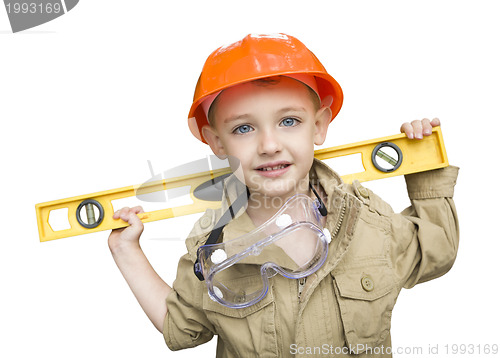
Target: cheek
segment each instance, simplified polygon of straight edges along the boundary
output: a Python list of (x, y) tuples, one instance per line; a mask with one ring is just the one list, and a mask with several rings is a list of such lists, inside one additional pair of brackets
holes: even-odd
[(229, 163), (233, 171), (237, 168), (242, 167), (240, 166), (246, 167), (248, 166), (252, 157), (250, 150), (246, 150), (243, 148), (248, 148), (248, 146), (242, 145), (240, 142), (239, 145), (234, 145), (227, 147), (227, 152), (229, 160)]
[(298, 152), (300, 147), (302, 152), (309, 152), (310, 150), (314, 150), (314, 140), (315, 136), (314, 131), (313, 131), (309, 128), (307, 128), (307, 130), (300, 132), (302, 133), (297, 133), (294, 137), (289, 139), (289, 143), (293, 143), (292, 149), (293, 147)]
[(245, 157), (249, 157), (252, 150), (255, 146), (254, 139), (252, 136), (238, 136), (234, 135), (227, 138), (225, 138), (225, 147), (229, 155), (234, 156), (243, 161)]
[(231, 169), (233, 173), (241, 183), (247, 185), (251, 182), (253, 166), (252, 163), (252, 157), (249, 153), (249, 151), (241, 151), (237, 153), (233, 153), (233, 155), (229, 156), (228, 159)]
[(291, 152), (292, 152), (295, 159), (302, 168), (306, 168), (303, 170), (309, 170), (312, 164), (314, 156), (314, 143), (309, 136), (304, 134), (300, 139), (293, 141), (294, 145), (289, 147)]

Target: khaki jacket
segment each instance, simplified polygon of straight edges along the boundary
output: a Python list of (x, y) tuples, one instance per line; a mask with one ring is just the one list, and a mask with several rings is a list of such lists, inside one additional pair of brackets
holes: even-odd
[[(186, 243), (188, 251), (179, 261), (177, 276), (172, 291), (166, 299), (168, 310), (164, 323), (163, 334), (168, 347), (173, 350), (193, 347), (206, 342), (218, 335), (217, 357), (274, 357), (329, 356), (342, 357), (357, 353), (361, 357), (391, 357), (390, 325), (392, 311), (400, 290), (443, 275), (453, 266), (458, 246), (458, 220), (452, 196), (459, 168), (452, 167), (405, 176), (412, 205), (400, 214), (394, 213), (390, 206), (373, 193), (356, 182), (351, 185), (342, 183), (340, 177), (321, 161), (315, 160), (309, 176), (312, 181), (321, 185), (327, 196), (328, 213), (325, 227), (331, 232), (332, 237), (326, 262), (316, 273), (308, 277), (305, 283), (275, 275), (271, 280), (268, 294), (255, 305), (241, 309), (231, 309), (209, 299), (205, 282), (200, 282), (192, 272), (197, 248), (205, 242), (211, 229), (237, 195), (226, 188), (221, 209), (208, 211), (199, 219)], [(243, 209), (241, 214), (231, 221), (223, 230), (223, 241), (237, 237), (256, 228)]]

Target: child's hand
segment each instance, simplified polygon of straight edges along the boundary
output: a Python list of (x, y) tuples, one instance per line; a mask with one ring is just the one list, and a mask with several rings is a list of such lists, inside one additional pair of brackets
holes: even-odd
[(431, 122), (428, 118), (425, 118), (421, 120), (415, 120), (410, 123), (408, 122), (403, 123), (400, 129), (402, 133), (405, 133), (409, 139), (421, 139), (425, 136), (428, 136), (432, 134), (432, 128), (440, 125), (440, 122), (438, 118), (434, 118)]
[(138, 244), (140, 236), (143, 232), (144, 226), (142, 222), (137, 215), (144, 212), (143, 208), (141, 206), (137, 206), (132, 208), (125, 207), (117, 211), (113, 215), (113, 219), (121, 219), (129, 223), (130, 226), (123, 228), (112, 230), (112, 231), (108, 239), (108, 244), (111, 249), (115, 249), (124, 245), (131, 244)]

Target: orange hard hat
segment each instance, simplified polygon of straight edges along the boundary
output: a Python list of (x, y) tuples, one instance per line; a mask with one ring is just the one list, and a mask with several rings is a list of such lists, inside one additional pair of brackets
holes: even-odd
[(343, 97), (342, 89), (334, 78), (328, 74), (326, 70), (317, 58), (307, 47), (294, 37), (283, 34), (276, 35), (248, 35), (242, 40), (227, 46), (220, 47), (211, 54), (206, 61), (196, 87), (192, 104), (188, 118), (189, 127), (194, 136), (206, 143), (201, 133), (201, 128), (208, 124), (207, 115), (209, 105), (221, 91), (231, 86), (262, 78), (284, 75), (300, 80), (316, 91), (323, 104), (330, 106), (332, 113), (332, 120), (338, 113), (342, 105)]

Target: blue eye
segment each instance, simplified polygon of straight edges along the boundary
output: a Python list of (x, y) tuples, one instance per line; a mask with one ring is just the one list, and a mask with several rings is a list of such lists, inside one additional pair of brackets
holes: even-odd
[(296, 125), (298, 122), (298, 120), (294, 118), (290, 118), (290, 117), (282, 120), (281, 124), (284, 126), (289, 127)]
[(247, 125), (242, 125), (238, 127), (232, 132), (239, 134), (242, 134), (250, 132), (252, 130), (251, 126)]

